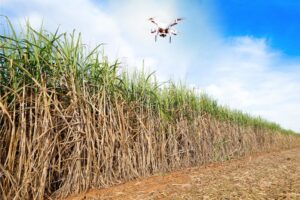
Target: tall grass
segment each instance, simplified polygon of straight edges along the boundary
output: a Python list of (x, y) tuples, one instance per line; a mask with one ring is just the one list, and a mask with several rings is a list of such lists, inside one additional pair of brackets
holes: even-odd
[(109, 62), (98, 47), (90, 51), (82, 44), (80, 34), (70, 33), (49, 33), (42, 28), (38, 31), (33, 29), (29, 25), (17, 34), (8, 20), (6, 33), (0, 36), (0, 185), (0, 199), (38, 199), (60, 197), (86, 190), (90, 188), (107, 186), (138, 177), (164, 171), (216, 161), (220, 161), (257, 152), (294, 147), (300, 144), (300, 138), (293, 131), (285, 130), (278, 125), (256, 117), (218, 105), (216, 101), (204, 95), (200, 95), (185, 86), (172, 83), (162, 85), (157, 82), (154, 75), (141, 72), (129, 73), (120, 70), (118, 61)]

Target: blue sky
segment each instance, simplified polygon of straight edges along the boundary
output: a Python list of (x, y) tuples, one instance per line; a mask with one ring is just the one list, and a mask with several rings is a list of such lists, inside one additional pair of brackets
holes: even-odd
[[(0, 14), (7, 15), (16, 26), (24, 24), (26, 18), (34, 28), (39, 28), (42, 22), (48, 30), (53, 31), (59, 26), (61, 31), (71, 32), (75, 29), (83, 34), (83, 41), (92, 47), (99, 43), (106, 43), (105, 52), (111, 60), (118, 58), (123, 62), (122, 67), (131, 69), (141, 68), (143, 61), (148, 72), (156, 71), (159, 80), (163, 81), (171, 79), (184, 81), (190, 86), (200, 91), (204, 91), (221, 103), (233, 108), (239, 109), (254, 115), (258, 115), (275, 122), (279, 123), (284, 127), (300, 132), (300, 78), (300, 39), (299, 35), (300, 27), (300, 1), (284, 0), (206, 0), (192, 1), (172, 0), (165, 1), (155, 0), (129, 0), (125, 1), (111, 0), (100, 1), (91, 0), (0, 0)], [(176, 27), (179, 33), (169, 44), (167, 39), (161, 38), (155, 43), (150, 31), (153, 25), (146, 19), (153, 16), (162, 21), (168, 22), (176, 17), (186, 17), (184, 21)]]
[(227, 36), (250, 35), (257, 37), (263, 37), (268, 39), (271, 47), (280, 49), (287, 56), (300, 56), (300, 37), (298, 36), (300, 32), (300, 25), (299, 21), (300, 17), (300, 1), (294, 0), (221, 0), (213, 0), (215, 8), (218, 10), (220, 21), (224, 29), (224, 34)]

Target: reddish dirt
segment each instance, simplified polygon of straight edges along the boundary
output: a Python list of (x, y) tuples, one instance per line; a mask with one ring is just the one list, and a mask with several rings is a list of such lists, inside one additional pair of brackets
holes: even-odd
[(69, 197), (65, 200), (89, 200), (118, 199), (122, 200), (141, 199), (197, 199), (291, 199), (300, 199), (300, 148), (297, 148), (289, 150), (269, 153), (252, 156), (237, 160), (233, 160), (222, 163), (198, 167), (190, 168), (165, 174), (159, 174), (148, 178), (144, 178), (108, 188), (98, 190), (94, 189), (78, 195)]

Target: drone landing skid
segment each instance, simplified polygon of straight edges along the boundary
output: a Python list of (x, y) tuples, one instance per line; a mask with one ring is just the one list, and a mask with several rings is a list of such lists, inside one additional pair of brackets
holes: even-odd
[[(172, 41), (172, 38), (170, 36), (169, 38), (169, 43), (173, 42)], [(155, 37), (155, 42), (157, 42), (157, 34)]]

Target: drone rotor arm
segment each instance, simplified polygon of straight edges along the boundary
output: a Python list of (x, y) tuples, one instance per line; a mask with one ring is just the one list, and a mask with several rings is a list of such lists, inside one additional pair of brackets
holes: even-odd
[(157, 30), (155, 29), (151, 29), (151, 32), (152, 34), (157, 32)]
[(178, 33), (176, 30), (172, 29), (170, 29), (170, 34), (175, 35), (179, 34)]
[(175, 22), (172, 22), (172, 23), (168, 25), (168, 29), (169, 28), (178, 24), (178, 22), (182, 21), (184, 18), (178, 18), (173, 21)]
[(152, 17), (148, 19), (148, 20), (157, 26), (159, 26), (157, 21)]

